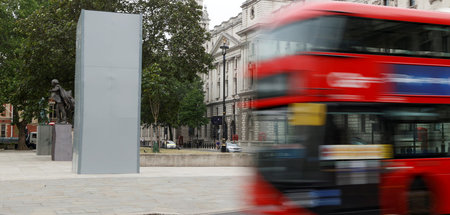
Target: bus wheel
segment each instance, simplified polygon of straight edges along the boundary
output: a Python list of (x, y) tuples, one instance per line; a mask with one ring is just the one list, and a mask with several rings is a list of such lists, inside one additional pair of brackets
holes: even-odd
[(425, 183), (423, 179), (419, 178), (415, 178), (407, 194), (408, 202), (408, 210), (410, 215), (427, 215), (432, 214), (431, 210), (432, 206), (431, 201), (431, 194)]

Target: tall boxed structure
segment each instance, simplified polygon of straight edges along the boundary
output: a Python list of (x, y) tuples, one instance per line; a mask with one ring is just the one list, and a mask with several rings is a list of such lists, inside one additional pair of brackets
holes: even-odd
[(77, 27), (77, 50), (75, 86), (75, 99), (73, 167), (73, 171), (78, 174), (139, 173), (140, 106), (142, 39), (142, 20), (141, 15), (116, 13), (82, 10)]

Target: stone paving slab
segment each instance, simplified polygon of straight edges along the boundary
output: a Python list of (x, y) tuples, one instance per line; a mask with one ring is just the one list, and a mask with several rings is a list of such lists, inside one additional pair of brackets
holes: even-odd
[(47, 214), (133, 214), (214, 214), (226, 211), (241, 210), (245, 208), (244, 200), (245, 186), (252, 174), (252, 169), (243, 167), (142, 167), (139, 174), (130, 174), (116, 175), (112, 174), (96, 175), (78, 175), (71, 172), (72, 163), (65, 161), (51, 161), (51, 156), (36, 156), (34, 152), (0, 151), (0, 214)]

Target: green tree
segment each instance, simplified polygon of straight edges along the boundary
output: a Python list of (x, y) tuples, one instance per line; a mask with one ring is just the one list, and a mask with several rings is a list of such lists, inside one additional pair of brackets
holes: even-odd
[[(153, 121), (148, 124), (153, 124), (156, 128), (156, 133), (159, 134), (159, 124), (160, 126), (159, 118), (161, 111), (161, 107), (165, 100), (171, 93), (171, 89), (167, 78), (161, 75), (162, 71), (158, 64), (156, 63), (148, 67), (143, 70), (142, 87), (143, 107), (145, 107), (144, 116), (147, 119), (152, 119)], [(156, 141), (159, 143), (159, 135), (157, 135)]]
[(28, 99), (33, 93), (28, 86), (29, 77), (23, 76), (22, 72), (24, 67), (24, 59), (22, 58), (23, 52), (22, 45), (26, 40), (26, 35), (17, 30), (18, 23), (24, 20), (40, 7), (45, 5), (44, 1), (34, 0), (22, 0), (14, 1), (0, 0), (0, 104), (9, 103), (13, 105), (13, 124), (17, 126), (19, 130), (19, 140), (18, 149), (27, 149), (25, 142), (25, 127), (32, 119), (36, 109)]
[[(139, 13), (143, 14), (143, 68), (149, 68), (153, 65), (157, 65), (160, 69), (160, 77), (165, 79), (166, 83), (175, 87), (162, 100), (159, 112), (161, 117), (158, 121), (162, 124), (177, 126), (177, 117), (184, 83), (188, 83), (196, 78), (197, 73), (205, 73), (211, 66), (212, 57), (206, 53), (202, 45), (208, 38), (206, 31), (200, 24), (202, 11), (194, 0), (138, 0), (134, 1), (124, 0), (72, 0), (68, 1), (52, 0), (0, 0), (0, 67), (0, 103), (11, 103), (14, 107), (14, 122), (19, 129), (20, 143), (20, 149), (24, 148), (24, 130), (26, 125), (39, 116), (39, 100), (43, 97), (48, 98), (51, 80), (57, 78), (66, 90), (74, 90), (74, 81), (76, 46), (76, 28), (81, 9), (117, 12)], [(142, 121), (148, 124), (154, 123), (153, 115), (144, 113), (151, 110), (143, 92)]]
[(208, 118), (205, 116), (206, 112), (206, 106), (204, 102), (204, 92), (202, 88), (202, 84), (200, 80), (196, 80), (194, 84), (189, 88), (189, 90), (181, 102), (180, 110), (179, 115), (180, 124), (185, 126), (189, 126), (191, 128), (197, 128), (197, 140), (198, 138), (198, 131), (199, 127), (208, 123)]
[(49, 0), (22, 0), (16, 1), (0, 0), (1, 19), (0, 24), (0, 33), (2, 40), (0, 47), (1, 60), (0, 65), (0, 102), (13, 104), (14, 116), (13, 122), (19, 130), (19, 149), (26, 149), (24, 132), (26, 125), (39, 116), (39, 100), (43, 97), (48, 98), (51, 80), (57, 78), (66, 89), (73, 89), (74, 84), (76, 27), (78, 19), (82, 9), (110, 11), (120, 11), (122, 3), (118, 0), (73, 0), (69, 1)]
[[(161, 102), (159, 108), (158, 121), (157, 125), (162, 126), (177, 127), (181, 125), (179, 119), (180, 103), (187, 91), (187, 86), (191, 85), (193, 81), (197, 79), (199, 73), (206, 73), (212, 66), (212, 57), (206, 53), (203, 45), (209, 38), (208, 34), (201, 24), (202, 11), (200, 6), (193, 0), (139, 0), (127, 3), (126, 11), (133, 13), (141, 13), (143, 17), (143, 68), (148, 68), (155, 64), (159, 65), (160, 71), (159, 76), (164, 77), (170, 89), (167, 94), (160, 98)], [(154, 124), (154, 117), (150, 114), (151, 110), (147, 101), (147, 95), (143, 93), (142, 98), (141, 117), (142, 123), (147, 125)], [(144, 93), (145, 85), (142, 90)]]
[(144, 68), (155, 63), (159, 64), (165, 76), (171, 75), (182, 81), (194, 79), (198, 73), (206, 73), (211, 66), (212, 57), (206, 53), (203, 45), (209, 38), (207, 31), (201, 25), (202, 12), (201, 7), (197, 4), (195, 0), (139, 0), (128, 2), (126, 11), (130, 13), (139, 13), (143, 15), (143, 66)]
[(73, 90), (74, 86), (76, 51), (76, 29), (79, 17), (82, 9), (91, 10), (109, 11), (111, 12), (122, 11), (122, 2), (119, 0), (74, 0), (68, 1), (50, 0), (48, 4), (36, 11), (21, 22), (17, 29), (26, 36), (27, 40), (23, 44), (23, 58), (25, 62), (23, 73), (28, 76), (32, 76), (30, 84), (38, 98), (44, 96), (48, 97), (48, 91), (52, 79), (58, 79), (65, 89), (69, 90)]

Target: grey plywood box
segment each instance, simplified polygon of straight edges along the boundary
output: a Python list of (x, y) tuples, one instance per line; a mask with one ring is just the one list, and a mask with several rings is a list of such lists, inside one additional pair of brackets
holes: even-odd
[(77, 32), (77, 52), (75, 86), (75, 96), (76, 100), (74, 122), (74, 136), (73, 171), (80, 174), (117, 173), (139, 173), (140, 102), (142, 32), (141, 15), (103, 12), (83, 10), (78, 21)]
[(36, 149), (36, 155), (51, 155), (52, 141), (52, 126), (48, 125), (39, 125), (37, 131), (38, 136), (37, 140)]

